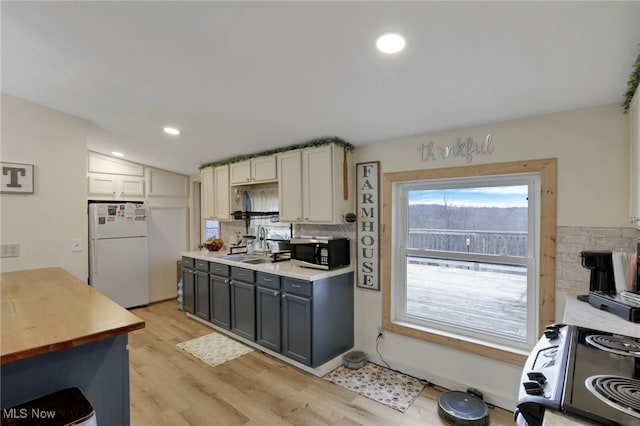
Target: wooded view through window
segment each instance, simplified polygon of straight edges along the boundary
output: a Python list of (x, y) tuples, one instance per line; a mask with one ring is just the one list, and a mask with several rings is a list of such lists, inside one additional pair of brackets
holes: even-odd
[(401, 320), (452, 333), (479, 337), (486, 341), (522, 348), (529, 343), (530, 313), (534, 311), (528, 303), (530, 291), (529, 280), (535, 269), (530, 238), (533, 230), (530, 215), (530, 198), (535, 180), (531, 176), (509, 177), (493, 177), (457, 179), (449, 181), (423, 181), (398, 184), (402, 206), (398, 211), (403, 232), (401, 256), (397, 261), (403, 264), (401, 276), (405, 285), (400, 293), (402, 302), (398, 309)]

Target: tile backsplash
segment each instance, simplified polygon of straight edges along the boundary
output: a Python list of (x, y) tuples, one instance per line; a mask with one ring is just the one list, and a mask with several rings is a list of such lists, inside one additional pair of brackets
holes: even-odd
[(636, 251), (638, 238), (640, 238), (640, 231), (632, 228), (571, 227), (559, 226), (557, 230), (556, 255), (556, 291), (561, 291), (575, 293), (588, 293), (590, 272), (581, 266), (580, 252), (586, 250), (621, 250), (632, 253)]

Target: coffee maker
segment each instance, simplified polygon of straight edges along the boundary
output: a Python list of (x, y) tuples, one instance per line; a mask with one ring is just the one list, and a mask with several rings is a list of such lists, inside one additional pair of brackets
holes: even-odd
[(629, 321), (640, 323), (640, 302), (634, 297), (629, 297), (637, 290), (616, 292), (615, 280), (613, 272), (613, 259), (612, 252), (608, 251), (581, 251), (582, 265), (591, 271), (590, 290), (588, 296), (578, 296), (579, 300), (587, 301), (591, 305), (596, 308), (618, 316)]
[(590, 280), (590, 286), (588, 290), (606, 293), (616, 293), (615, 280), (613, 270), (612, 251), (582, 251), (580, 254), (582, 261), (582, 266), (590, 270), (591, 271)]

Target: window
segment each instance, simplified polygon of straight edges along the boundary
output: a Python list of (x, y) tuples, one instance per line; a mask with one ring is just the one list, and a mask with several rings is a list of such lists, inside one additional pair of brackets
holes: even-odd
[(202, 242), (212, 237), (218, 238), (220, 237), (219, 228), (219, 221), (215, 220), (203, 220), (203, 231)]
[(553, 269), (555, 224), (555, 160), (540, 160), (531, 162), (466, 167), (385, 174), (385, 220), (391, 227), (385, 226), (385, 244), (390, 243), (391, 250), (385, 252), (384, 327), (389, 330), (507, 361), (519, 363), (537, 340), (540, 324), (552, 323), (554, 279), (546, 274)]

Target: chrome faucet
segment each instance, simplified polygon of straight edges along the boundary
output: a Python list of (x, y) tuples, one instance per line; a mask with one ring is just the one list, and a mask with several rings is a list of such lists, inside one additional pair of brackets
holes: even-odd
[(267, 233), (267, 228), (262, 225), (259, 225), (258, 228), (257, 233), (257, 237), (259, 241), (259, 246), (261, 251), (266, 252), (265, 247), (267, 247), (266, 243), (267, 237), (268, 231)]

